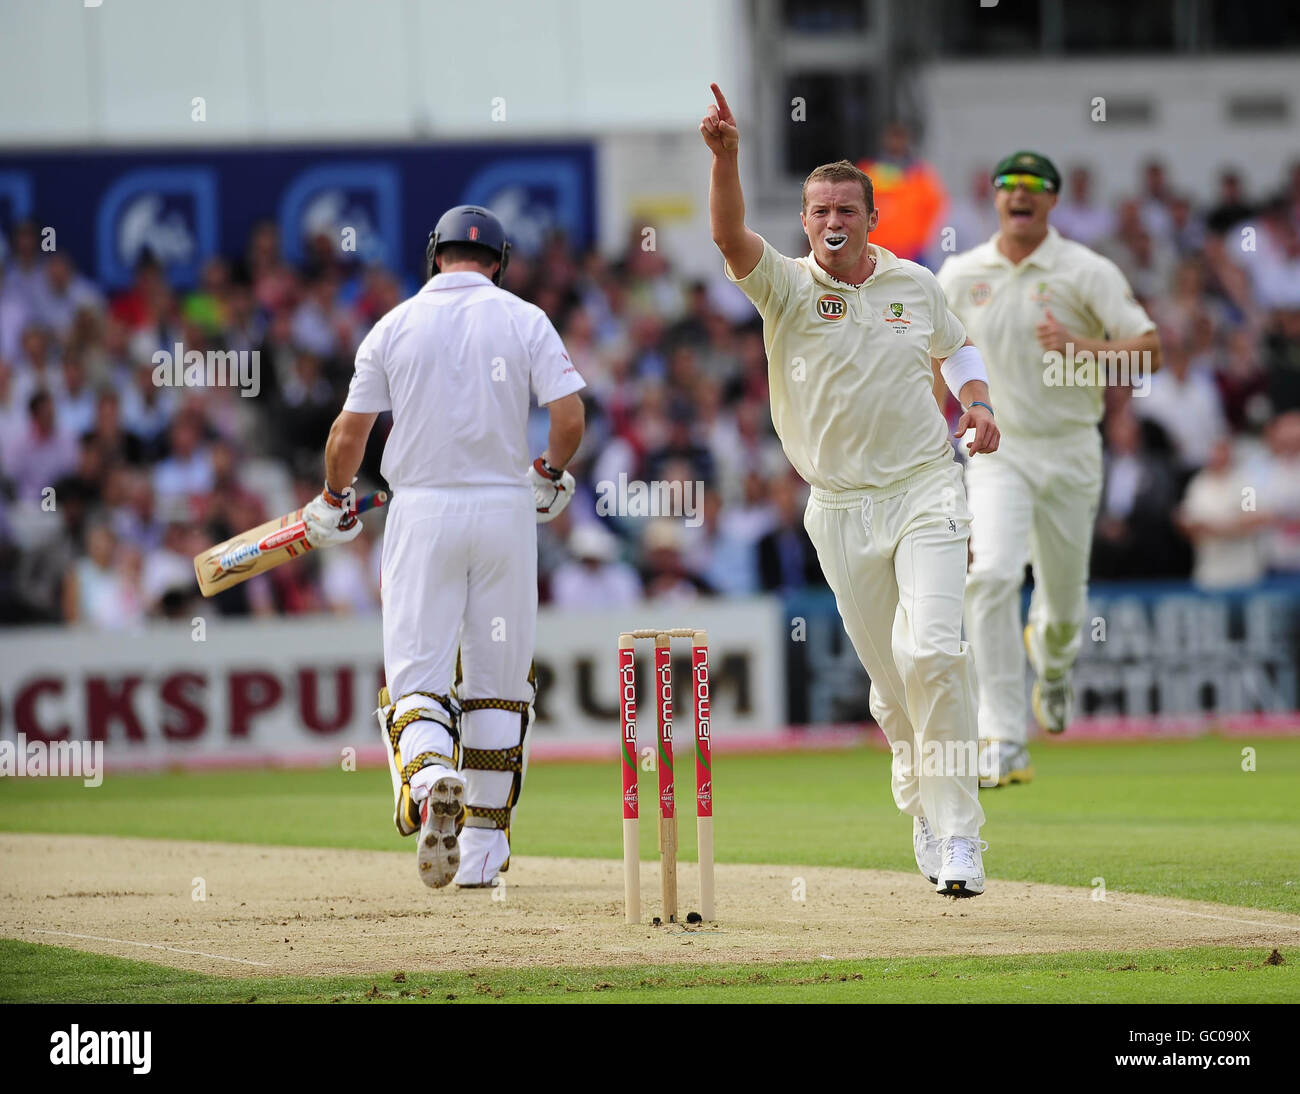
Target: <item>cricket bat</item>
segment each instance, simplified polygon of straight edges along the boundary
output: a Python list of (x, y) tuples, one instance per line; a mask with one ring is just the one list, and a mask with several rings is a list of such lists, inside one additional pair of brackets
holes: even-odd
[[(313, 549), (306, 537), (306, 525), (302, 518), (302, 508), (232, 537), (195, 556), (194, 563), (199, 589), (204, 597), (210, 597), (253, 576), (276, 567)], [(388, 499), (387, 492), (377, 491), (359, 499), (353, 514), (359, 514), (384, 505)]]

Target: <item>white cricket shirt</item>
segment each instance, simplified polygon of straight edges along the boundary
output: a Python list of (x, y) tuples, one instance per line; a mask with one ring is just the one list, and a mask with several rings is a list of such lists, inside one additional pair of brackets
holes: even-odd
[(811, 255), (792, 260), (765, 242), (761, 259), (750, 275), (737, 280), (728, 266), (726, 273), (754, 303), (763, 319), (773, 423), (789, 461), (810, 486), (836, 491), (885, 486), (955, 458), (945, 422), (933, 396), (931, 357), (947, 358), (966, 341), (965, 329), (948, 308), (932, 272), (869, 243), (877, 263), (874, 274), (858, 287), (842, 283), (823, 270)]
[(1094, 427), (1103, 414), (1104, 385), (1089, 375), (1083, 384), (1046, 383), (1048, 364), (1035, 332), (1048, 310), (1074, 336), (1092, 339), (1128, 339), (1155, 329), (1155, 325), (1136, 300), (1122, 272), (1112, 261), (1051, 229), (1036, 250), (1016, 265), (996, 249), (997, 236), (967, 252), (947, 258), (937, 275), (950, 307), (958, 315), (983, 356), (989, 376), (990, 396), (1001, 432), (1009, 436), (1054, 437)]
[(497, 485), (523, 486), (532, 455), (526, 445), (530, 390), (542, 406), (586, 386), (543, 310), (494, 285), (487, 276), (474, 272), (437, 273), (420, 291), (382, 317), (360, 344), (344, 410), (360, 413), (393, 411), (393, 426), (383, 453), (381, 473), (392, 488)]

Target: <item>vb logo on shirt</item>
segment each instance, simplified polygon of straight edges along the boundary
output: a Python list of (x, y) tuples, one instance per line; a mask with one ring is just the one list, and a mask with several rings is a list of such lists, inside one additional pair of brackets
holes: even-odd
[(825, 293), (818, 298), (816, 306), (819, 317), (828, 321), (837, 321), (843, 319), (847, 312), (847, 305), (844, 298), (834, 293)]

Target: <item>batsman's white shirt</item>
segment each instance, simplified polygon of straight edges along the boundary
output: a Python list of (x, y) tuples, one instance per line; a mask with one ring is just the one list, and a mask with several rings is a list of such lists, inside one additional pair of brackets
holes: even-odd
[[(751, 298), (763, 317), (773, 421), (789, 460), (813, 488), (804, 520), (848, 634), (872, 681), (871, 711), (893, 747), (892, 791), (899, 809), (912, 816), (926, 816), (939, 836), (977, 836), (982, 820), (973, 755), (976, 728), (974, 678), (961, 626), (969, 516), (946, 425), (934, 399), (931, 357), (947, 357), (965, 342), (965, 330), (948, 309), (932, 273), (873, 245), (876, 270), (861, 286), (845, 285), (824, 272), (812, 256), (788, 259), (765, 242), (760, 262), (745, 279), (726, 273)], [(958, 763), (923, 761), (937, 750)], [(953, 744), (971, 746), (968, 754), (947, 747)]]
[(541, 309), (494, 285), (485, 275), (468, 271), (434, 275), (419, 292), (383, 316), (361, 343), (344, 410), (361, 413), (393, 411), (393, 428), (385, 447), (381, 472), (395, 494), (405, 486), (434, 487), (500, 485), (526, 487), (525, 476), (531, 461), (526, 432), (531, 390), (541, 406), (585, 387), (550, 320)]
[[(1002, 434), (999, 451), (971, 461), (965, 476), (972, 513), (971, 564), (966, 596), (966, 625), (977, 664), (980, 693), (980, 737), (1023, 743), (1028, 733), (1025, 694), (1025, 644), (1038, 672), (1061, 673), (1072, 667), (1081, 645), (1092, 532), (1102, 484), (1102, 450), (1097, 425), (1103, 413), (1104, 386), (1047, 384), (1048, 365), (1035, 331), (1049, 310), (1071, 335), (1091, 339), (1128, 339), (1155, 329), (1115, 263), (1050, 229), (1038, 248), (1019, 263), (1012, 263), (996, 247), (997, 237), (944, 263), (937, 276), (951, 306), (982, 350), (989, 377), (990, 396)], [(1033, 563), (1035, 586), (1029, 613), (1031, 627), (1022, 641), (1020, 594), (1026, 560)]]
[[(534, 649), (537, 596), (536, 511), (526, 474), (531, 461), (526, 432), (531, 391), (542, 406), (585, 386), (545, 314), (476, 272), (436, 274), (420, 291), (384, 316), (361, 343), (345, 410), (361, 413), (392, 410), (394, 424), (383, 453), (382, 472), (393, 492), (384, 531), (381, 584), (386, 682), (393, 702), (427, 703), (413, 692), (449, 693), (459, 649), (464, 673), (459, 698), (532, 700), (528, 676)], [(484, 708), (461, 716), (462, 743), (474, 749), (506, 749), (520, 743), (520, 715)], [(505, 806), (513, 777), (506, 771), (466, 770), (469, 804)], [(404, 732), (400, 748), (405, 757), (428, 751), (450, 754), (449, 734), (429, 721), (416, 721)], [(495, 863), (505, 858), (504, 832), (474, 835), (501, 841)]]

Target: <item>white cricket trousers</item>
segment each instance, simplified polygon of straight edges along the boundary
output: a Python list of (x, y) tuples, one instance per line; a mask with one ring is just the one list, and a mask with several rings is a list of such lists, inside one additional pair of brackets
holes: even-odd
[(954, 462), (923, 471), (887, 487), (844, 492), (812, 491), (804, 519), (853, 647), (871, 679), (870, 711), (889, 741), (893, 752), (892, 791), (899, 809), (907, 815), (927, 817), (938, 837), (977, 837), (985, 817), (978, 801), (978, 775), (975, 761), (976, 687), (972, 662), (961, 628), (970, 517), (959, 467)]
[(1025, 637), (1021, 621), (1021, 591), (1026, 561), (1032, 563), (1034, 586), (1029, 609), (1033, 661), (1037, 670), (1054, 675), (1072, 668), (1081, 646), (1093, 528), (1102, 486), (1102, 445), (1099, 430), (1088, 426), (1045, 439), (1003, 435), (997, 453), (976, 455), (967, 466), (966, 485), (973, 516), (971, 545), (972, 559), (966, 594), (966, 624), (979, 678), (979, 737), (1023, 744), (1027, 740), (1026, 669)]
[[(381, 584), (385, 674), (391, 702), (418, 690), (446, 695), (453, 682), (459, 647), (464, 680), (457, 691), (459, 699), (489, 698), (531, 701), (534, 694), (528, 679), (534, 652), (537, 602), (536, 513), (532, 492), (525, 486), (395, 488), (384, 529)], [(521, 716), (509, 711), (482, 708), (461, 716), (462, 745), (477, 749), (501, 749), (521, 744)], [(514, 779), (510, 771), (465, 770), (467, 803), (498, 808), (505, 805)], [(451, 736), (436, 723), (420, 720), (405, 729), (400, 747), (403, 757), (430, 751), (450, 755)]]

